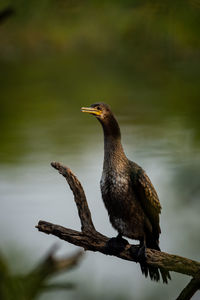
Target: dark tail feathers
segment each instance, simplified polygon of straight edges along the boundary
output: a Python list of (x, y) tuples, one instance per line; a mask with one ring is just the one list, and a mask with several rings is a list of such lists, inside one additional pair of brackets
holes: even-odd
[(140, 263), (141, 270), (142, 272), (145, 276), (146, 277), (150, 276), (151, 280), (158, 281), (160, 280), (160, 277), (162, 277), (163, 283), (168, 283), (168, 280), (172, 280), (171, 279), (170, 273), (166, 270), (161, 268), (157, 268), (152, 266), (150, 266), (146, 263)]
[[(148, 275), (150, 276), (151, 280), (158, 281), (160, 280), (160, 277), (162, 277), (163, 283), (168, 283), (168, 280), (171, 280), (170, 272), (162, 268), (159, 268), (151, 266), (144, 262), (141, 262), (140, 265), (142, 273), (146, 276), (144, 277), (148, 277)], [(158, 245), (158, 243), (154, 243), (154, 247), (148, 245), (148, 247), (156, 250), (161, 251)]]

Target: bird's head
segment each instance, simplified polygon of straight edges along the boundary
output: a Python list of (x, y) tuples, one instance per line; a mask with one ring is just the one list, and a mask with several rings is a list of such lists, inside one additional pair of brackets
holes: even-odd
[(101, 121), (103, 122), (107, 119), (113, 114), (112, 113), (110, 109), (109, 105), (108, 105), (104, 103), (97, 103), (93, 104), (89, 107), (82, 107), (81, 110), (83, 112), (91, 114), (98, 118), (100, 122)]
[(102, 103), (97, 103), (93, 104), (89, 107), (82, 107), (81, 110), (83, 112), (91, 114), (95, 116), (100, 122), (103, 127), (104, 131), (104, 135), (109, 136), (111, 136), (115, 138), (120, 138), (121, 136), (119, 126), (109, 106), (109, 105), (106, 104), (101, 102)]

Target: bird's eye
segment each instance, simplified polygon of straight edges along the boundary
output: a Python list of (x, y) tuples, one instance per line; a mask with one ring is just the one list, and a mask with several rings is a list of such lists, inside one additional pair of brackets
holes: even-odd
[(97, 106), (96, 109), (99, 110), (100, 110), (100, 106)]

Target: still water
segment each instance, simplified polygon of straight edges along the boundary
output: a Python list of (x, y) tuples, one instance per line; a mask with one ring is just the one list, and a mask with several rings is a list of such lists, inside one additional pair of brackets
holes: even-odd
[[(39, 220), (44, 220), (79, 230), (80, 224), (72, 194), (64, 179), (49, 165), (53, 161), (58, 161), (70, 167), (79, 178), (85, 190), (96, 229), (109, 237), (117, 235), (109, 223), (108, 216), (101, 199), (99, 184), (103, 160), (103, 141), (101, 127), (93, 116), (80, 113), (80, 107), (99, 101), (110, 104), (120, 124), (124, 148), (128, 157), (143, 167), (151, 179), (158, 193), (162, 207), (160, 247), (164, 251), (199, 260), (200, 237), (199, 232), (200, 220), (199, 216), (200, 208), (200, 107), (199, 102), (200, 80), (200, 64), (199, 37), (200, 13), (198, 1), (184, 1), (180, 7), (180, 1), (90, 1), (11, 1), (6, 0), (1, 3), (0, 11), (8, 6), (13, 8), (14, 14), (0, 23), (0, 208), (0, 248), (15, 270), (29, 270), (55, 242), (60, 246), (58, 255), (76, 251), (77, 247), (37, 231), (35, 227)], [(77, 282), (76, 291), (58, 292), (42, 296), (42, 299), (86, 299), (167, 300), (175, 299), (190, 279), (186, 276), (179, 274), (172, 274), (173, 280), (166, 286), (160, 283), (154, 283), (142, 276), (138, 265), (89, 251), (77, 268), (64, 276), (64, 280)], [(199, 293), (193, 299), (199, 299)]]
[[(1, 250), (17, 265), (12, 253), (11, 248), (25, 256), (30, 264), (39, 260), (53, 244), (57, 243), (60, 247), (58, 254), (70, 253), (76, 251), (76, 247), (39, 232), (34, 228), (39, 220), (44, 220), (79, 230), (80, 224), (72, 194), (64, 179), (50, 165), (50, 161), (59, 161), (70, 167), (80, 179), (85, 190), (95, 226), (102, 234), (115, 237), (116, 233), (109, 223), (108, 216), (101, 199), (99, 183), (101, 175), (103, 156), (103, 139), (101, 127), (94, 117), (80, 113), (80, 109), (82, 105), (86, 106), (99, 100), (89, 101), (79, 99), (73, 103), (64, 99), (43, 102), (34, 95), (30, 95), (31, 99), (26, 101), (22, 98), (28, 95), (27, 90), (24, 96), (20, 93), (22, 99), (8, 103), (4, 102), (4, 108), (6, 113), (1, 121), (3, 130), (1, 141), (1, 156), (0, 183), (1, 195), (0, 226)], [(199, 142), (197, 136), (197, 129), (187, 112), (173, 113), (165, 106), (133, 101), (129, 95), (125, 100), (117, 101), (112, 100), (110, 104), (118, 119), (121, 127), (123, 144), (128, 157), (142, 166), (147, 172), (157, 190), (162, 207), (161, 222), (162, 232), (160, 242), (161, 250), (198, 260), (200, 241), (199, 231), (200, 187), (199, 183), (200, 165)], [(178, 274), (172, 274), (173, 279), (167, 287), (159, 283), (153, 283), (142, 276), (138, 265), (111, 257), (107, 257), (98, 253), (87, 252), (79, 267), (64, 277), (78, 282), (78, 289), (74, 292), (68, 292), (68, 299), (74, 299), (81, 298), (84, 293), (88, 297), (97, 292), (103, 294), (125, 295), (123, 299), (148, 299), (168, 299), (174, 299), (190, 279), (185, 276)], [(66, 294), (61, 292), (56, 294), (56, 299), (64, 299)], [(42, 299), (55, 299), (55, 294), (43, 296)], [(23, 259), (19, 256), (18, 265), (23, 263)], [(88, 291), (93, 285), (93, 292)], [(29, 87), (23, 86), (25, 90)], [(7, 90), (7, 95), (11, 92)]]

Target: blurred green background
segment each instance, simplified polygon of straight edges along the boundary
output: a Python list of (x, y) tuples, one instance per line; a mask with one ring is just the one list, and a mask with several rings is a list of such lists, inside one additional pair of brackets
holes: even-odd
[[(81, 113), (79, 108), (100, 101), (110, 104), (118, 119), (121, 127), (124, 147), (128, 157), (144, 167), (157, 189), (163, 209), (161, 217), (161, 248), (166, 251), (199, 260), (200, 237), (199, 233), (200, 189), (200, 117), (200, 40), (199, 36), (200, 20), (200, 0), (177, 1), (143, 0), (94, 1), (66, 0), (2, 0), (0, 4), (0, 13), (9, 7), (13, 12), (8, 18), (0, 19), (0, 201), (1, 249), (13, 265), (18, 264), (18, 269), (27, 269), (27, 263), (23, 262), (24, 256), (32, 265), (57, 239), (37, 232), (34, 226), (42, 219), (76, 229), (81, 228), (71, 193), (64, 180), (49, 166), (51, 161), (60, 161), (72, 168), (83, 184), (97, 229), (103, 233), (112, 236), (116, 234), (109, 223), (106, 211), (101, 200), (99, 182), (101, 175), (103, 156), (103, 142), (101, 129), (97, 121), (92, 117)], [(72, 280), (80, 282), (78, 289), (67, 293), (69, 299), (97, 298), (113, 299), (173, 299), (190, 279), (180, 274), (172, 274), (173, 280), (168, 286), (151, 282), (143, 277), (138, 266), (96, 253), (87, 253), (85, 260), (80, 267), (71, 273)], [(65, 253), (76, 247), (60, 241), (60, 252)], [(66, 293), (57, 292), (54, 296), (43, 296), (42, 299), (66, 299)], [(19, 251), (21, 255), (20, 263), (16, 263), (16, 257), (19, 261)]]

